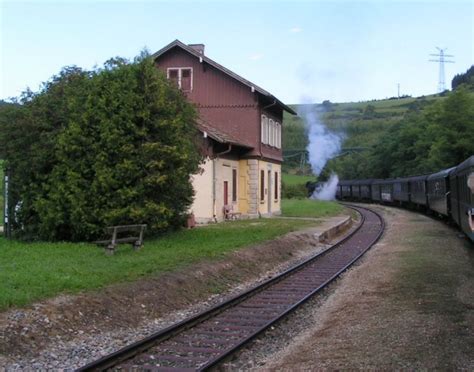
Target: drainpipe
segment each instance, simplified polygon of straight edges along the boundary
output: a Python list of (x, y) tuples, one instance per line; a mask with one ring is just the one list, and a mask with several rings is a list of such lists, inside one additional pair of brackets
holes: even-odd
[(232, 144), (229, 144), (227, 149), (221, 152), (215, 154), (215, 155), (212, 161), (213, 161), (213, 183), (212, 187), (213, 207), (213, 216), (214, 222), (217, 222), (217, 217), (216, 196), (216, 167), (215, 160), (221, 155), (223, 155), (229, 153), (232, 149)]
[(215, 154), (216, 159), (217, 158), (221, 155), (229, 153), (232, 149), (232, 144), (229, 144), (229, 145), (228, 149), (225, 150), (221, 152)]
[(277, 102), (275, 98), (274, 102), (262, 108), (262, 110), (264, 110), (275, 105)]

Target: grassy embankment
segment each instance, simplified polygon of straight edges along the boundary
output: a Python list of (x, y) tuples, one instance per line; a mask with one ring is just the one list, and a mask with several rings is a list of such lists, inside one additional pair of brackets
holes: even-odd
[(282, 182), (286, 184), (287, 185), (298, 185), (302, 184), (302, 185), (306, 184), (306, 182), (310, 181), (312, 182), (316, 180), (316, 177), (313, 175), (300, 175), (292, 174), (282, 173)]
[[(423, 97), (379, 100), (360, 102), (332, 103), (324, 107), (320, 104), (313, 105), (305, 110), (313, 110), (317, 112), (320, 119), (329, 129), (342, 134), (343, 138), (342, 148), (363, 148), (367, 149), (377, 144), (390, 126), (400, 121), (408, 111), (415, 111), (422, 110), (436, 102), (445, 99), (445, 96), (435, 95)], [(285, 113), (282, 140), (283, 151), (290, 149), (302, 149), (306, 148), (308, 141), (303, 118)], [(310, 168), (308, 164), (305, 169), (300, 169), (299, 158), (293, 157), (284, 162), (284, 172), (289, 174), (302, 173), (310, 173)], [(297, 111), (301, 113), (303, 105), (291, 105)]]
[(0, 226), (3, 226), (4, 219), (4, 183), (3, 164), (3, 160), (0, 160)]
[(282, 199), (282, 216), (287, 217), (315, 217), (315, 218), (332, 216), (340, 213), (345, 209), (341, 205), (335, 202), (305, 199)]
[[(260, 219), (256, 220), (245, 220), (211, 225), (190, 230), (182, 230), (170, 233), (160, 238), (147, 240), (142, 251), (134, 252), (128, 245), (120, 246), (116, 254), (111, 257), (105, 256), (104, 251), (93, 244), (79, 243), (52, 243), (44, 242), (26, 243), (0, 238), (0, 311), (10, 307), (27, 305), (35, 301), (55, 296), (62, 293), (76, 293), (80, 291), (93, 290), (115, 283), (132, 281), (149, 276), (155, 276), (161, 273), (182, 269), (196, 262), (223, 259), (226, 254), (249, 245), (273, 239), (286, 233), (314, 225), (313, 221), (300, 221), (280, 219)], [(303, 200), (283, 202), (283, 214), (290, 216), (298, 215), (317, 217), (340, 213), (340, 208), (330, 203), (317, 203)]]

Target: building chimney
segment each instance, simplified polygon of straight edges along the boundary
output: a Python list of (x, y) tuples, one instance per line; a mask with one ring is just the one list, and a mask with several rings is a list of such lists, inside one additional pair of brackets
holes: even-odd
[(192, 48), (198, 52), (199, 54), (204, 55), (205, 45), (203, 44), (189, 44), (188, 46)]

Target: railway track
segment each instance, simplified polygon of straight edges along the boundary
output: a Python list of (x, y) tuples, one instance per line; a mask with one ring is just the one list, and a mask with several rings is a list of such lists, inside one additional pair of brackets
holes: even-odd
[(85, 366), (77, 371), (91, 371), (112, 369), (117, 370), (128, 370), (179, 371), (205, 370), (215, 365), (236, 351), (270, 326), (300, 305), (335, 279), (361, 256), (380, 238), (384, 228), (384, 222), (380, 215), (369, 209), (358, 206), (349, 206), (361, 214), (361, 224), (347, 237), (323, 252), (271, 279), (266, 282), (204, 312), (185, 320)]

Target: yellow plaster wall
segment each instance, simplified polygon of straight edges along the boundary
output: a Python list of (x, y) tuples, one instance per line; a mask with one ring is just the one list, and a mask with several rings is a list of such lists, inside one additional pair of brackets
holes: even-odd
[(195, 194), (193, 202), (191, 207), (191, 211), (194, 215), (198, 223), (203, 223), (213, 219), (213, 197), (212, 193), (213, 187), (213, 160), (209, 159), (206, 159), (205, 163), (201, 165), (201, 173), (191, 176), (191, 180)]
[[(215, 176), (216, 202), (216, 206), (215, 211), (217, 220), (222, 220), (224, 217), (224, 181), (228, 181), (228, 191), (227, 196), (228, 200), (228, 204), (232, 204), (234, 212), (240, 212), (239, 207), (239, 161), (235, 160), (221, 159), (215, 159), (214, 161), (216, 162), (215, 169), (216, 173)], [(237, 169), (237, 201), (233, 202), (232, 199), (232, 169)]]
[(247, 159), (239, 160), (238, 181), (238, 195), (239, 211), (243, 214), (247, 214), (249, 210), (249, 190), (248, 181), (249, 177), (248, 172), (249, 168)]
[[(258, 161), (258, 207), (259, 213), (263, 215), (276, 214), (281, 214), (281, 165), (273, 163), (262, 161)], [(265, 173), (264, 182), (264, 188), (265, 194), (264, 200), (261, 200), (260, 189), (261, 191), (261, 173), (262, 169)], [(276, 199), (274, 198), (275, 176), (275, 172), (279, 173), (278, 174), (278, 198)], [(270, 171), (271, 179), (269, 183), (268, 172)], [(269, 201), (271, 206), (270, 211), (269, 211), (268, 207)]]
[[(216, 219), (221, 221), (224, 217), (224, 181), (228, 181), (228, 203), (232, 204), (234, 212), (256, 216), (256, 209), (260, 215), (269, 215), (268, 204), (270, 192), (271, 214), (281, 214), (281, 165), (262, 161), (244, 159), (240, 160), (218, 159), (209, 159), (201, 166), (202, 170), (200, 174), (192, 176), (192, 182), (195, 192), (195, 197), (191, 209), (198, 223), (204, 223)], [(237, 169), (237, 201), (232, 202), (232, 169)], [(265, 170), (265, 200), (260, 201), (260, 170)], [(274, 198), (274, 173), (278, 172), (278, 199)], [(268, 173), (269, 169), (271, 173), (271, 181), (269, 184)]]

